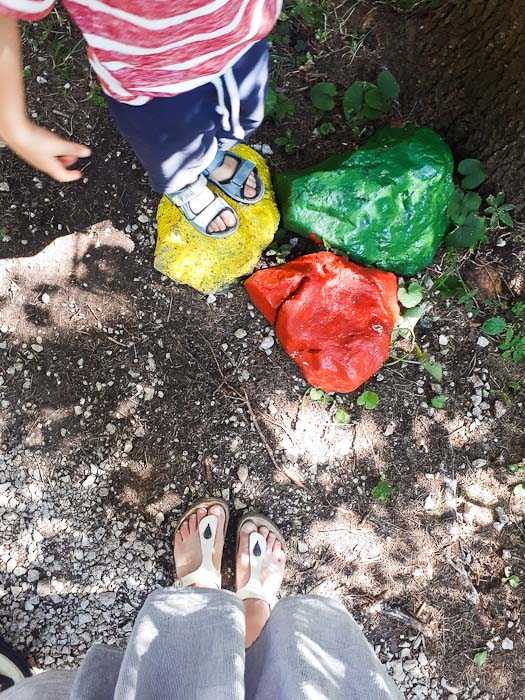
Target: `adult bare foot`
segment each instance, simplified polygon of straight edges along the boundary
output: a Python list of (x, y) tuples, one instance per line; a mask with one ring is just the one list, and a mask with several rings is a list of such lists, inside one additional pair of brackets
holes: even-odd
[[(239, 161), (231, 156), (226, 155), (222, 164), (222, 165), (215, 169), (210, 173), (211, 177), (219, 182), (226, 182), (232, 178), (239, 166)], [(248, 177), (244, 186), (242, 194), (247, 199), (252, 199), (256, 197), (257, 193), (257, 183), (253, 171)]]
[[(202, 562), (202, 555), (199, 531), (199, 524), (206, 515), (213, 515), (217, 517), (217, 525), (215, 539), (213, 545), (212, 561), (215, 569), (220, 572), (224, 540), (224, 526), (226, 515), (224, 508), (219, 505), (214, 505), (208, 508), (201, 507), (184, 521), (177, 532), (174, 541), (174, 554), (176, 569), (176, 576), (180, 579), (198, 570)], [(206, 582), (197, 580), (191, 585), (195, 587), (211, 587)]]
[[(250, 577), (250, 562), (249, 541), (251, 532), (258, 532), (266, 541), (266, 550), (263, 556), (261, 582), (264, 593), (270, 598), (277, 595), (284, 575), (286, 554), (281, 543), (271, 531), (265, 526), (257, 527), (254, 522), (247, 520), (243, 525), (240, 531), (236, 565), (236, 590), (240, 591), (248, 582)], [(245, 647), (248, 648), (257, 638), (271, 614), (271, 606), (265, 601), (254, 597), (243, 600), (245, 609), (246, 623), (246, 630)]]

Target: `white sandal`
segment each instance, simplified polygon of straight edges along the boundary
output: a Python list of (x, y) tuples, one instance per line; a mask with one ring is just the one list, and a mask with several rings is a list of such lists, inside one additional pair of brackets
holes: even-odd
[[(184, 576), (178, 578), (178, 585), (183, 586), (190, 586), (195, 583), (203, 584), (207, 587), (221, 589), (221, 572), (215, 566), (213, 562), (213, 550), (217, 532), (218, 518), (214, 513), (204, 517), (199, 524), (199, 535), (202, 561), (197, 569)], [(208, 509), (215, 505), (222, 507), (225, 513), (224, 534), (226, 534), (229, 517), (229, 505), (221, 498), (206, 498), (194, 503), (184, 514), (179, 521), (175, 530), (174, 537), (175, 537), (183, 523), (200, 508)]]
[[(263, 561), (267, 546), (266, 539), (259, 532), (255, 531), (249, 534), (249, 557), (250, 575), (247, 584), (237, 591), (237, 595), (241, 600), (252, 599), (257, 599), (262, 600), (267, 603), (271, 611), (278, 600), (277, 596), (266, 592), (263, 587), (262, 582)], [(285, 550), (285, 541), (283, 536), (273, 521), (256, 511), (252, 511), (245, 514), (239, 522), (237, 529), (237, 536), (236, 553), (238, 554), (240, 539), (241, 529), (247, 521), (253, 522), (257, 528), (264, 526), (278, 539)]]

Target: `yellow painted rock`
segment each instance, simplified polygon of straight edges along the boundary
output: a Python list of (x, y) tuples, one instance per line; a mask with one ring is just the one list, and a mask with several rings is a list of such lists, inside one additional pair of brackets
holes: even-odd
[(266, 190), (262, 200), (250, 206), (235, 202), (222, 193), (218, 192), (237, 212), (240, 222), (239, 229), (231, 236), (221, 239), (211, 239), (197, 232), (174, 205), (165, 196), (161, 200), (157, 211), (158, 234), (154, 263), (155, 269), (179, 283), (188, 285), (203, 293), (217, 292), (245, 275), (252, 273), (263, 251), (271, 242), (278, 228), (279, 214), (275, 201), (269, 170), (264, 160), (257, 152), (245, 145), (237, 145), (232, 151), (255, 163)]

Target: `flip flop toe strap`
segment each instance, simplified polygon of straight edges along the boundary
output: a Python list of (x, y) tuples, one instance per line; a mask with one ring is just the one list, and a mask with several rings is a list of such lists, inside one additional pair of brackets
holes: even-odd
[(220, 588), (221, 584), (221, 574), (215, 567), (213, 561), (213, 549), (215, 541), (218, 523), (218, 519), (216, 515), (208, 515), (201, 520), (199, 524), (199, 535), (202, 557), (202, 561), (199, 567), (194, 571), (180, 578), (180, 583), (184, 586), (189, 586), (196, 583), (210, 587)]
[(277, 597), (266, 592), (262, 585), (262, 575), (264, 556), (267, 547), (265, 538), (257, 532), (251, 532), (249, 539), (249, 551), (250, 577), (246, 585), (236, 593), (241, 600), (252, 599), (259, 599), (265, 601), (272, 610), (277, 601)]

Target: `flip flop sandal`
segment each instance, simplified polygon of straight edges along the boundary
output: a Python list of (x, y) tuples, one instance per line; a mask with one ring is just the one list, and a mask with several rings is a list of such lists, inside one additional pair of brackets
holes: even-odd
[[(199, 533), (202, 561), (197, 569), (184, 576), (177, 578), (181, 586), (189, 586), (197, 582), (207, 586), (221, 588), (221, 573), (213, 564), (213, 548), (216, 536), (218, 520), (216, 515), (211, 514), (204, 517), (199, 524)], [(174, 535), (175, 537), (181, 526), (188, 518), (200, 508), (209, 508), (215, 505), (221, 506), (225, 512), (224, 534), (226, 534), (229, 518), (229, 505), (221, 498), (205, 498), (196, 502), (186, 511), (177, 524)]]
[[(200, 175), (196, 182), (191, 184), (175, 193), (166, 193), (165, 195), (171, 203), (178, 207), (191, 225), (201, 234), (212, 239), (225, 238), (236, 232), (240, 225), (236, 212), (222, 198), (213, 193), (214, 198), (202, 211), (197, 214), (193, 211), (190, 205), (191, 200), (203, 190), (208, 185), (204, 175)], [(235, 215), (236, 223), (234, 226), (227, 228), (223, 231), (212, 232), (208, 232), (208, 228), (213, 220), (226, 211), (230, 211)]]
[[(247, 584), (236, 592), (238, 596), (241, 600), (252, 599), (259, 599), (264, 601), (269, 605), (272, 610), (278, 600), (277, 596), (268, 593), (264, 590), (261, 579), (262, 575), (264, 555), (267, 547), (266, 539), (256, 531), (249, 534), (249, 555), (250, 575)], [(237, 532), (236, 553), (239, 549), (241, 528), (248, 521), (253, 522), (257, 528), (264, 526), (280, 541), (284, 549), (286, 546), (284, 538), (282, 534), (273, 521), (268, 518), (257, 511), (250, 511), (243, 516), (239, 522), (237, 528)]]
[[(225, 181), (219, 181), (212, 177), (209, 169), (205, 170), (204, 174), (209, 181), (232, 199), (238, 202), (246, 204), (253, 204), (258, 202), (263, 198), (265, 191), (265, 187), (263, 182), (258, 174), (256, 165), (252, 162), (242, 158), (233, 152), (229, 151), (224, 153), (224, 156), (220, 162), (216, 163), (214, 162), (212, 168), (213, 170), (222, 164), (226, 155), (236, 160), (239, 164), (231, 178)], [(249, 176), (253, 171), (256, 182), (256, 195), (252, 198), (245, 198), (242, 193), (247, 182)]]

